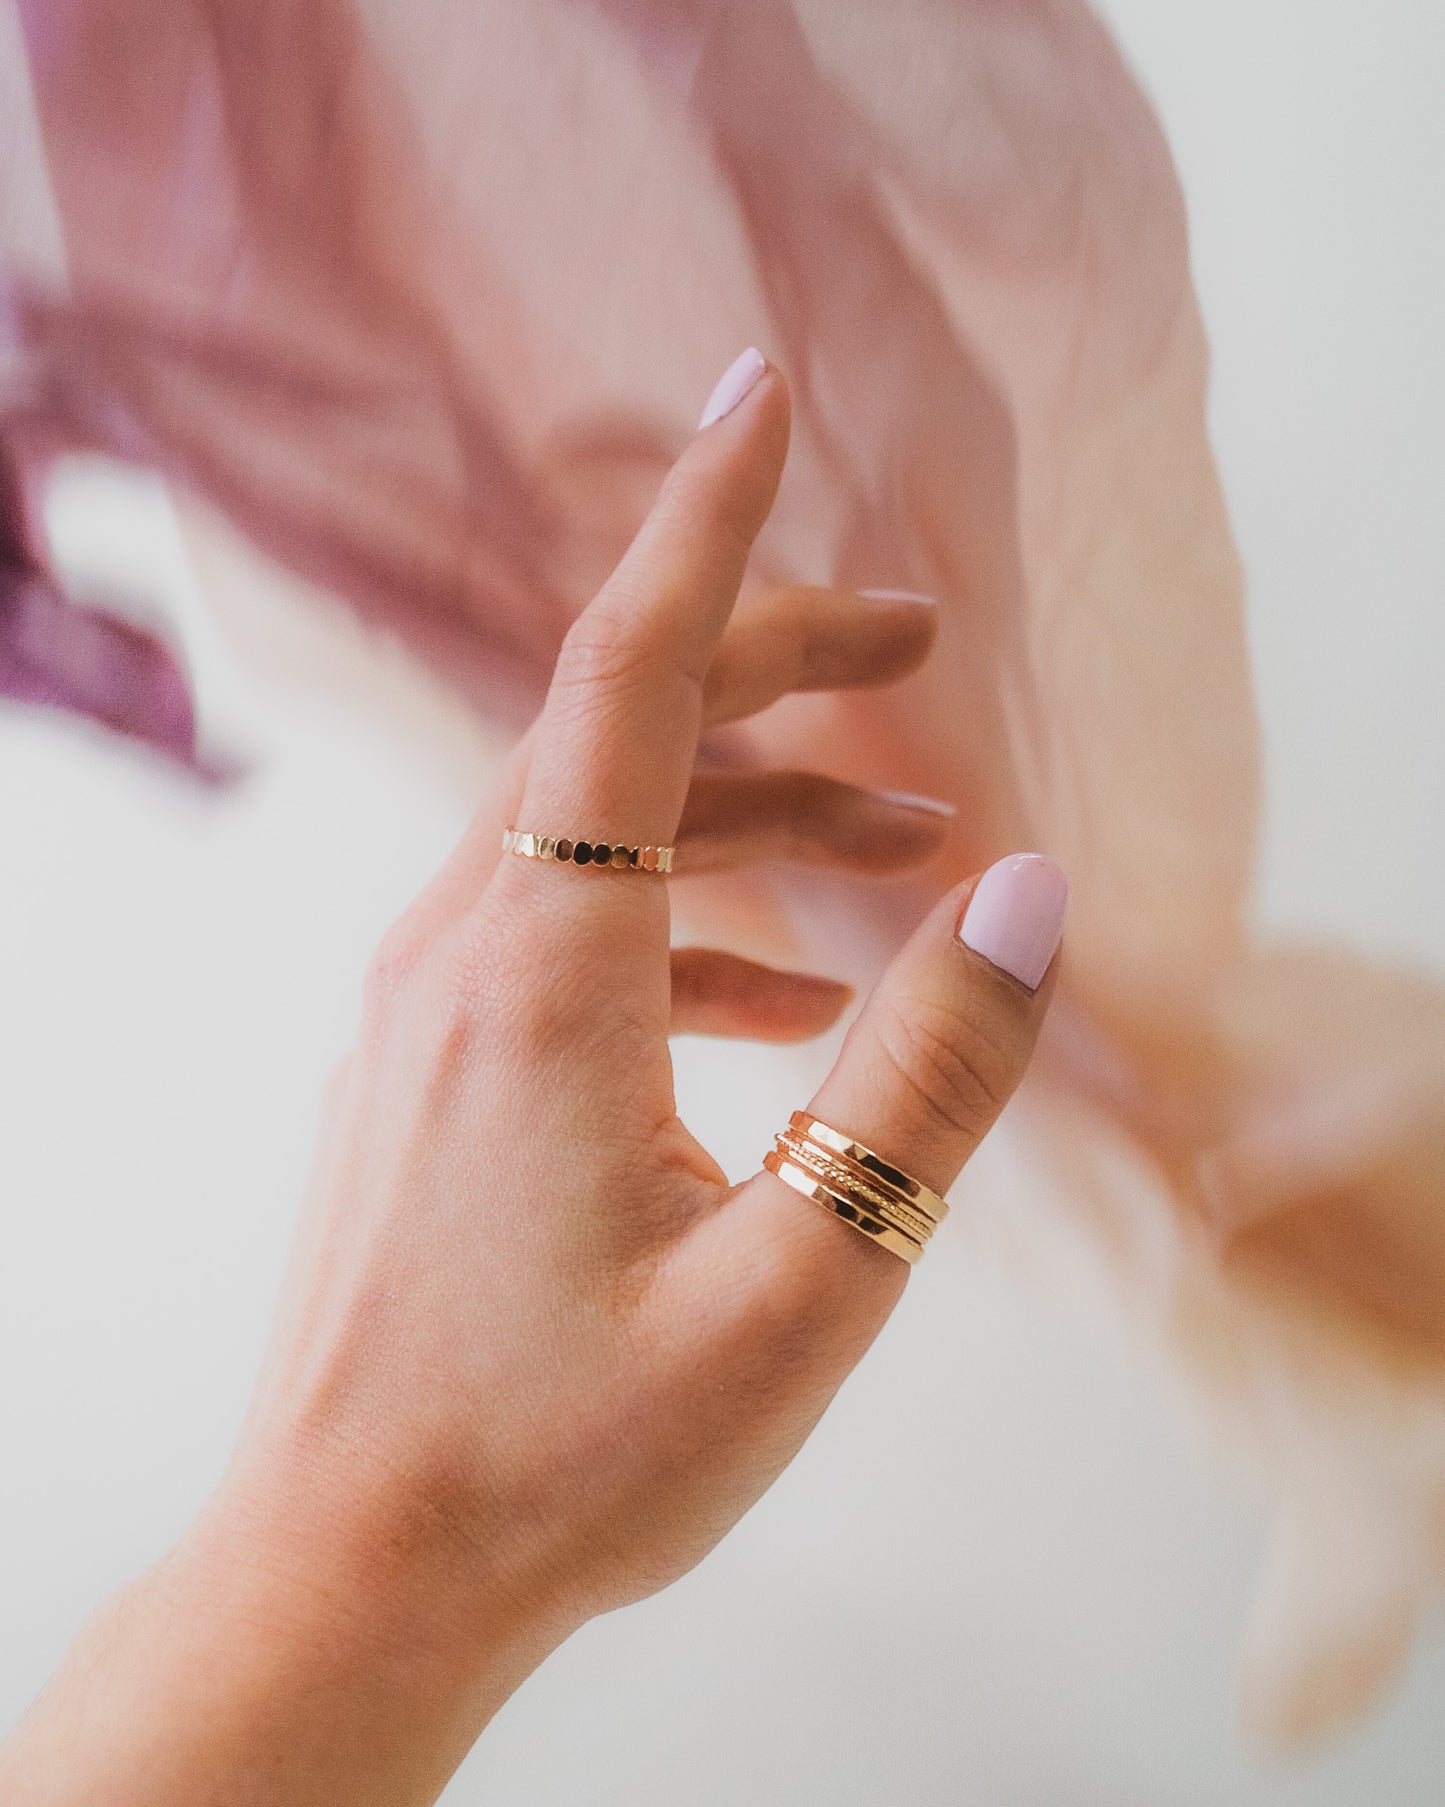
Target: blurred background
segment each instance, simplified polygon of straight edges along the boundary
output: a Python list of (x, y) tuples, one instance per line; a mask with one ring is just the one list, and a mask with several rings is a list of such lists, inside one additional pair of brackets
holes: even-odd
[[(244, 1408), (309, 1159), (318, 1089), (351, 1036), (361, 969), (375, 940), (453, 844), (498, 748), (425, 680), (250, 559), (254, 614), (242, 632), (201, 600), (196, 562), (251, 558), (172, 506), (160, 485), (94, 461), (74, 461), (50, 501), (65, 569), (103, 589), (160, 597), (179, 626), (212, 742), (249, 763), (250, 776), (219, 797), (46, 714), (0, 709), (0, 1638), (0, 1721), (18, 1716), (96, 1601), (165, 1550), (216, 1481)], [(1445, 1798), (1445, 1636), (1427, 1634), (1402, 1685), (1365, 1728), (1302, 1763), (1270, 1763), (1248, 1752), (1235, 1727), (1233, 1663), (1264, 1525), (1104, 1324), (1044, 1312), (988, 1259), (988, 1238), (942, 1237), (877, 1347), (789, 1474), (698, 1572), (657, 1600), (590, 1626), (521, 1691), (479, 1745), (446, 1799), (524, 1807), (648, 1802), (1037, 1807), (1421, 1807)], [(1249, 631), (1268, 759), (1260, 919), (1271, 928), (1340, 932), (1366, 950), (1444, 970), (1445, 564), (1438, 523), (1445, 478), (1445, 114), (1445, 14), (1422, 0), (1219, 0), (1207, 8), (1118, 0), (1102, 8), (1164, 120), (1189, 199), (1196, 280), (1215, 355), (1212, 430), (1249, 579)], [(783, 1099), (805, 1098), (833, 1046), (784, 1053), (683, 1041), (675, 1050), (682, 1113), (736, 1176), (756, 1166)], [(1006, 1130), (980, 1160), (976, 1209), (1006, 1214), (1021, 1177)]]

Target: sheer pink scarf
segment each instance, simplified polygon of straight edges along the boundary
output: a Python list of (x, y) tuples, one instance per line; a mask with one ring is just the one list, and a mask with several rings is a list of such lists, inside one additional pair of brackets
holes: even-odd
[[(1045, 848), (1068, 867), (1074, 894), (1065, 989), (1022, 1111), (1054, 1173), (1051, 1232), (1073, 1235), (1144, 1342), (1180, 1376), (1274, 1501), (1277, 1540), (1248, 1637), (1246, 1711), (1265, 1736), (1300, 1739), (1361, 1710), (1405, 1656), (1416, 1618), (1445, 1575), (1445, 1016), (1439, 991), (1336, 950), (1259, 948), (1245, 920), (1259, 784), (1237, 565), (1204, 428), (1206, 349), (1189, 280), (1182, 200), (1159, 129), (1099, 23), (1071, 0), (376, 0), (0, 0), (0, 50), (12, 40), (17, 104), (0, 112), (10, 198), (0, 232), (6, 290), (0, 515), (0, 693), (75, 709), (202, 767), (183, 679), (163, 640), (65, 598), (49, 571), (33, 501), (57, 452), (95, 447), (156, 468), (219, 508), (261, 547), (405, 643), (484, 712), (517, 726), (534, 710), (564, 628), (626, 539), (718, 369), (752, 340), (787, 370), (796, 400), (795, 452), (756, 576), (921, 589), (942, 599), (942, 643), (927, 672), (884, 696), (796, 700), (710, 749), (716, 759), (772, 758), (952, 797), (964, 826), (946, 882), (1015, 847)], [(873, 970), (922, 900), (774, 878), (694, 901), (715, 931), (831, 969)]]

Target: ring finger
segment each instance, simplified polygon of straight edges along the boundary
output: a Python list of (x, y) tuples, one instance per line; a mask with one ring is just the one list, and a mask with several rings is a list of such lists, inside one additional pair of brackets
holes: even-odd
[(868, 791), (816, 773), (771, 771), (747, 774), (698, 774), (693, 777), (679, 829), (675, 872), (684, 876), (714, 873), (766, 861), (785, 861), (874, 875), (906, 871), (935, 855), (946, 835), (953, 808), (941, 801), (902, 794)]

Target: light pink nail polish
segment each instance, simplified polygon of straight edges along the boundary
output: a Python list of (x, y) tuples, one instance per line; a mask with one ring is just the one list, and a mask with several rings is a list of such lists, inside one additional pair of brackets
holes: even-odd
[(702, 431), (727, 415), (743, 400), (760, 379), (767, 367), (765, 359), (757, 349), (750, 347), (737, 357), (725, 372), (713, 391), (700, 418), (698, 431)]
[(1051, 859), (1039, 854), (1025, 852), (996, 862), (979, 879), (958, 929), (959, 941), (1033, 990), (1041, 983), (1061, 937), (1069, 890), (1064, 873)]
[(937, 598), (925, 594), (899, 589), (874, 589), (861, 590), (859, 594), (865, 598), (882, 602), (895, 601), (912, 602), (937, 607)]
[(956, 813), (955, 806), (943, 800), (919, 794), (886, 791), (878, 793), (881, 799), (895, 807), (952, 818)]

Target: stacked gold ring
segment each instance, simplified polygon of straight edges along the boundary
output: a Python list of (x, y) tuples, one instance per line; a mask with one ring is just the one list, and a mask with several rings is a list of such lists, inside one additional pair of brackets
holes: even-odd
[(503, 832), (502, 849), (523, 857), (624, 870), (671, 873), (675, 849), (671, 846), (632, 846), (541, 835), (508, 827)]
[(793, 1112), (788, 1129), (776, 1135), (774, 1149), (765, 1157), (764, 1166), (800, 1194), (813, 1200), (883, 1247), (913, 1265), (949, 1209), (942, 1197), (862, 1144), (807, 1113)]

